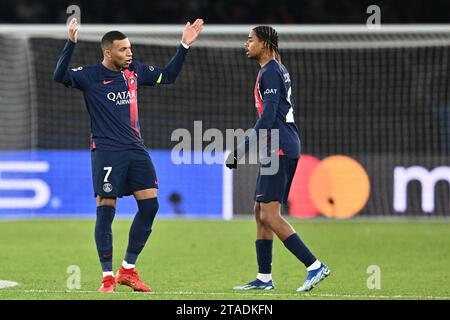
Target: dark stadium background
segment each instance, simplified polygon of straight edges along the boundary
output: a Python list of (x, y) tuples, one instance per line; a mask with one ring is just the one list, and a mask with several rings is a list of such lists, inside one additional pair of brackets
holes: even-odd
[(207, 23), (227, 24), (246, 23), (307, 24), (340, 24), (344, 23), (359, 24), (366, 19), (366, 8), (370, 5), (378, 5), (381, 9), (383, 23), (449, 23), (450, 2), (444, 0), (416, 0), (412, 1), (402, 0), (280, 0), (192, 0), (186, 1), (174, 0), (170, 1), (104, 0), (46, 0), (1, 0), (0, 5), (0, 23), (60, 23), (66, 21), (65, 9), (68, 5), (75, 4), (83, 8), (83, 23), (181, 23), (199, 16), (203, 17)]
[[(287, 49), (282, 51), (284, 62), (288, 67), (296, 87), (297, 120), (302, 136), (303, 153), (323, 157), (336, 154), (349, 154), (365, 167), (374, 186), (368, 203), (361, 215), (392, 215), (392, 169), (399, 164), (414, 166), (416, 160), (429, 168), (446, 165), (450, 149), (450, 136), (447, 129), (449, 109), (449, 46), (431, 48), (423, 47), (350, 50), (346, 49), (308, 50)], [(364, 24), (368, 16), (366, 10), (369, 5), (378, 5), (381, 9), (381, 23), (386, 24), (411, 24), (450, 23), (450, 2), (441, 0), (429, 1), (387, 1), (313, 0), (309, 1), (223, 0), (160, 1), (76, 0), (60, 1), (0, 0), (0, 23), (35, 24), (62, 24), (67, 20), (66, 7), (73, 4), (81, 6), (82, 24), (181, 24), (201, 16), (207, 24), (360, 24)], [(148, 147), (154, 150), (170, 150), (174, 145), (169, 136), (177, 128), (192, 129), (193, 121), (202, 119), (204, 128), (250, 128), (255, 120), (252, 91), (258, 67), (254, 62), (243, 59), (243, 49), (195, 48), (176, 85), (159, 91), (143, 91), (142, 100), (152, 104), (152, 108), (140, 110), (142, 133)], [(50, 77), (57, 57), (66, 40), (34, 37), (28, 43), (34, 54), (36, 78), (37, 135), (36, 148), (44, 150), (87, 150), (89, 143), (89, 123), (80, 94), (54, 83)], [(234, 181), (234, 207), (236, 213), (250, 213), (256, 168), (237, 169)], [(161, 46), (157, 48), (136, 44), (133, 49), (136, 56), (140, 56), (158, 65), (164, 64), (173, 52), (172, 47)], [(89, 64), (102, 58), (97, 41), (79, 43), (79, 49), (72, 62), (73, 66)], [(446, 215), (449, 199), (448, 185), (440, 182), (437, 189), (436, 216)], [(412, 182), (408, 206), (415, 215), (423, 214), (420, 207), (420, 187)], [(0, 150), (28, 150), (31, 146), (24, 140), (4, 139)], [(221, 82), (226, 83), (233, 95), (223, 99)], [(235, 61), (239, 61), (239, 74), (226, 71)], [(214, 73), (210, 72), (211, 65), (204, 64), (205, 58), (214, 65)], [(221, 105), (211, 110), (218, 98)], [(388, 186), (382, 188), (378, 178)], [(311, 40), (306, 37), (298, 41)]]

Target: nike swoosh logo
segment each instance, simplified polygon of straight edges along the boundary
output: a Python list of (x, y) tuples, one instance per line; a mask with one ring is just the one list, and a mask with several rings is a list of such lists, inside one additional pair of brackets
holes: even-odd
[(263, 194), (260, 194), (256, 195), (257, 198), (265, 195)]
[(104, 86), (105, 85), (110, 83), (114, 81), (115, 80), (108, 80), (110, 81), (104, 80), (103, 81)]

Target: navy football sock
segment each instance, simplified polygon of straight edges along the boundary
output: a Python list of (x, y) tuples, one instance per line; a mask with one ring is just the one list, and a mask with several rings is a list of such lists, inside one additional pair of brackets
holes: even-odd
[(264, 274), (271, 274), (272, 260), (272, 256), (273, 240), (261, 239), (259, 239), (255, 241), (255, 243), (257, 256), (258, 268), (258, 272)]
[(159, 206), (157, 198), (150, 198), (152, 199), (139, 200), (137, 201), (139, 210), (136, 215), (131, 226), (129, 234), (129, 241), (124, 261), (125, 260), (128, 264), (135, 264), (138, 256), (141, 252), (145, 245), (151, 233), (152, 229), (152, 225), (156, 214), (158, 210)]
[(292, 253), (307, 267), (314, 263), (316, 259), (315, 257), (305, 245), (297, 234), (298, 233), (294, 233), (286, 239), (283, 242), (286, 248), (288, 248), (291, 253)]
[(97, 215), (95, 227), (95, 240), (98, 254), (99, 258), (102, 268), (103, 272), (107, 272), (112, 271), (112, 263), (113, 243), (112, 230), (111, 228), (115, 213), (115, 208), (112, 206), (97, 206)]

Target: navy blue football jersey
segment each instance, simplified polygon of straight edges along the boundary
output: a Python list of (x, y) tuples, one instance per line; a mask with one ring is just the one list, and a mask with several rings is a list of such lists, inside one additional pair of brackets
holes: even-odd
[(177, 53), (165, 69), (143, 64), (134, 59), (127, 69), (116, 71), (106, 68), (102, 63), (69, 69), (67, 67), (75, 45), (68, 40), (55, 71), (54, 79), (69, 87), (78, 89), (83, 92), (85, 103), (90, 116), (91, 124), (91, 140), (93, 149), (112, 150), (123, 150), (137, 148), (146, 149), (141, 135), (138, 114), (138, 91), (142, 85), (152, 86), (159, 83), (173, 83), (181, 68), (187, 49), (180, 45)]
[(294, 120), (294, 105), (292, 101), (292, 91), (290, 75), (284, 65), (273, 59), (261, 68), (258, 74), (254, 90), (255, 104), (258, 119), (260, 121), (263, 117), (270, 120), (264, 122), (264, 125), (259, 125), (258, 121), (255, 127), (257, 130), (261, 128), (268, 129), (279, 129), (279, 155), (284, 155), (290, 158), (299, 158), (301, 151), (300, 140), (298, 130)]
[(83, 91), (86, 106), (91, 118), (92, 148), (110, 149), (125, 149), (136, 146), (140, 147), (144, 147), (143, 140), (140, 133), (140, 127), (138, 117), (138, 98), (137, 93), (141, 85), (155, 85), (162, 72), (159, 68), (144, 65), (134, 60), (128, 69), (116, 72), (108, 69), (100, 63), (92, 66), (80, 67), (69, 70), (69, 86)]

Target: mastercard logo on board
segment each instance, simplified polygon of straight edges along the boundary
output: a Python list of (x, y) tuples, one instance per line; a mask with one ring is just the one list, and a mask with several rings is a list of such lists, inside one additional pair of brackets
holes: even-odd
[(290, 215), (295, 217), (304, 218), (312, 217), (322, 214), (328, 217), (344, 219), (352, 217), (359, 213), (364, 207), (369, 199), (370, 191), (370, 180), (365, 170), (359, 162), (347, 156), (341, 155), (335, 155), (327, 157), (321, 160), (310, 155), (303, 155), (298, 163), (296, 173), (293, 180), (288, 200), (289, 200)]

